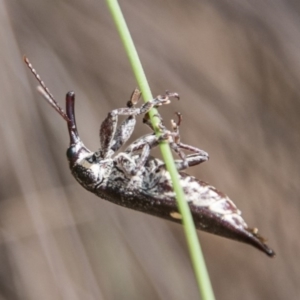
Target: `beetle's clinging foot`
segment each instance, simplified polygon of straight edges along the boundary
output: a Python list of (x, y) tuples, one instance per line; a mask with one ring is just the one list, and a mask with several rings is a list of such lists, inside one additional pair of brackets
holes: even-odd
[(131, 107), (135, 106), (138, 102), (142, 94), (141, 91), (140, 92), (138, 88), (135, 88), (131, 95), (130, 99), (127, 103), (127, 107), (131, 108)]

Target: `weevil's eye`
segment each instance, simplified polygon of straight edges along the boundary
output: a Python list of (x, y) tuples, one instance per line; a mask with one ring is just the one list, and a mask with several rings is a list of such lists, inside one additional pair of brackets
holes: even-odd
[(72, 160), (77, 157), (77, 150), (75, 145), (71, 146), (70, 146), (67, 151), (66, 154), (68, 159), (71, 160)]

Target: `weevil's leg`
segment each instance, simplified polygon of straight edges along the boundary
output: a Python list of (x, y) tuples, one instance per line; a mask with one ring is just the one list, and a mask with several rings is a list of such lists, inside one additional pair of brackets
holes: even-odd
[[(157, 146), (160, 142), (164, 141), (168, 141), (170, 136), (168, 133), (166, 133), (158, 137), (156, 135), (152, 134), (141, 138), (132, 143), (124, 152), (132, 157), (135, 152), (142, 151), (138, 159), (134, 166), (132, 164), (130, 169), (126, 169), (126, 171), (129, 175), (133, 176), (137, 174), (145, 164), (149, 158), (151, 149)], [(176, 153), (182, 158), (179, 160), (175, 160), (175, 164), (178, 171), (180, 171), (192, 166), (196, 165), (204, 161), (206, 161), (208, 156), (206, 152), (196, 148), (193, 148), (199, 150), (197, 153), (185, 156), (185, 154), (177, 149), (178, 145), (173, 142), (169, 144), (173, 150), (176, 149)], [(199, 151), (202, 151), (204, 154), (199, 155)]]
[[(208, 160), (210, 158), (209, 157), (208, 153), (198, 148), (180, 143), (176, 145), (178, 148), (187, 150), (195, 152), (195, 153), (190, 154), (186, 155), (184, 159), (179, 160), (175, 160), (175, 162), (176, 166), (179, 171), (186, 169), (188, 167), (196, 166), (197, 165)], [(172, 146), (170, 147), (176, 152)]]
[[(150, 134), (143, 137), (133, 142), (124, 152), (131, 157), (135, 152), (141, 151), (140, 157), (134, 167), (132, 165), (131, 167), (129, 175), (136, 175), (139, 171), (145, 164), (149, 157), (151, 149), (159, 145), (160, 142), (165, 141), (169, 141), (171, 136), (172, 140), (173, 139), (170, 132), (166, 132), (158, 137), (154, 134)], [(173, 142), (169, 142), (171, 149), (179, 155), (181, 159), (179, 160), (175, 160), (175, 164), (178, 171), (181, 171), (189, 167), (194, 166), (208, 160), (208, 154), (204, 151), (195, 147), (187, 145), (181, 143), (177, 144)], [(187, 155), (186, 156), (180, 148), (195, 152), (195, 153)]]
[[(153, 132), (155, 131), (150, 118), (149, 113), (146, 113), (143, 118), (143, 123), (147, 125)], [(167, 130), (166, 129), (164, 125), (163, 124), (163, 120), (160, 114), (158, 112), (157, 114), (153, 115), (158, 118), (160, 122), (158, 125), (158, 129), (162, 132)]]
[[(186, 169), (188, 167), (194, 166), (208, 160), (209, 156), (206, 152), (200, 149), (193, 146), (182, 143), (181, 144), (180, 138), (179, 127), (181, 124), (182, 120), (182, 116), (181, 114), (177, 112), (178, 120), (176, 124), (173, 119), (172, 121), (171, 119), (171, 123), (173, 130), (172, 134), (173, 138), (173, 142), (171, 144), (170, 142), (170, 147), (176, 152), (181, 159), (182, 160), (175, 160), (175, 162), (176, 166), (179, 171), (182, 170)], [(194, 153), (187, 155), (185, 155), (185, 154), (182, 150), (187, 150)]]
[[(169, 135), (163, 134), (159, 137), (154, 134), (149, 134), (142, 137), (138, 139), (128, 146), (126, 150), (122, 153), (118, 154), (115, 158), (115, 160), (120, 168), (121, 168), (126, 172), (128, 176), (133, 176), (138, 174), (149, 158), (151, 149), (159, 144), (159, 142), (163, 141), (169, 138)], [(132, 157), (138, 152), (141, 154), (137, 155), (136, 154), (136, 158), (133, 163)]]
[[(147, 161), (149, 157), (151, 148), (157, 144), (159, 143), (158, 139), (154, 134), (150, 134), (142, 137), (137, 140), (130, 145), (129, 146), (124, 152), (125, 153), (121, 153), (115, 158), (119, 166), (122, 166), (123, 170), (130, 176), (133, 176), (137, 174), (145, 164)], [(137, 159), (136, 159), (134, 164), (127, 161), (125, 165), (123, 165), (125, 161), (124, 160), (124, 155), (126, 159), (133, 157), (136, 152), (138, 152), (139, 150), (140, 154)]]
[(114, 159), (114, 160), (117, 164), (117, 167), (123, 170), (125, 174), (127, 174), (128, 177), (131, 177), (135, 175), (136, 173), (136, 163), (132, 156), (123, 152), (121, 153), (119, 153)]
[(159, 143), (160, 142), (165, 140), (168, 139), (168, 135), (165, 134), (159, 137), (157, 137), (154, 133), (143, 136), (136, 140), (127, 147), (124, 152), (129, 154), (134, 153), (143, 149), (146, 144), (149, 145), (150, 149), (157, 146)]
[(189, 167), (195, 166), (199, 164), (208, 160), (208, 155), (206, 156), (198, 154), (190, 154), (186, 156), (184, 160), (175, 160), (175, 164), (178, 171), (182, 171), (188, 168)]
[[(161, 122), (159, 127), (164, 137), (160, 141), (164, 140), (169, 142), (171, 149), (179, 156), (181, 160), (175, 160), (175, 163), (178, 170), (183, 170), (189, 167), (194, 166), (208, 160), (209, 156), (206, 152), (200, 149), (180, 142), (179, 127), (182, 121), (182, 116), (179, 112), (175, 114), (179, 117), (176, 124), (172, 119), (171, 122), (173, 132), (168, 131), (162, 123), (162, 119), (159, 115)], [(149, 118), (149, 114), (146, 114), (143, 119), (143, 122), (151, 128), (153, 129), (152, 125)], [(158, 139), (156, 142), (152, 142), (151, 148), (156, 146), (160, 143)], [(193, 152), (193, 154), (186, 155), (182, 150), (187, 150)], [(135, 141), (130, 147), (135, 148), (140, 140)]]
[[(142, 120), (144, 124), (146, 124), (149, 128), (150, 126), (150, 128), (154, 133), (154, 129), (152, 123), (150, 119), (149, 113), (146, 113), (143, 118), (143, 120)], [(162, 118), (161, 121), (162, 123)]]
[(107, 156), (111, 148), (114, 143), (113, 137), (115, 136), (117, 125), (118, 116), (121, 115), (137, 116), (138, 115), (147, 113), (151, 108), (160, 106), (166, 104), (170, 104), (170, 98), (173, 97), (180, 99), (177, 93), (171, 93), (167, 92), (165, 96), (159, 96), (151, 100), (144, 104), (139, 108), (132, 107), (122, 108), (116, 109), (110, 112), (106, 118), (102, 123), (100, 129), (100, 145), (101, 143), (100, 156), (103, 158)]
[(163, 96), (160, 95), (153, 99), (143, 104), (140, 108), (132, 107), (122, 108), (116, 109), (112, 111), (108, 114), (108, 117), (113, 116), (124, 115), (129, 115), (136, 116), (142, 114), (146, 114), (151, 108), (156, 107), (156, 108), (162, 105), (168, 104), (171, 102), (171, 98), (175, 98), (179, 99), (179, 95), (176, 93), (165, 92), (167, 93)]
[[(122, 145), (125, 144), (132, 134), (133, 131), (136, 124), (136, 120), (134, 116), (129, 116), (129, 117), (125, 119), (117, 129), (114, 135), (113, 139), (110, 153), (106, 156), (112, 156), (115, 152), (119, 150)], [(136, 88), (133, 92), (131, 96), (129, 101), (127, 103), (127, 108), (131, 108), (135, 106), (139, 100), (141, 95), (141, 92)]]
[(131, 177), (137, 175), (139, 171), (140, 171), (147, 161), (150, 154), (150, 146), (147, 144), (145, 144), (140, 155), (137, 160), (133, 160), (132, 157), (134, 156), (125, 153), (121, 153), (117, 155), (116, 159), (118, 166), (122, 168), (127, 174), (127, 175)]
[[(161, 141), (167, 141), (172, 149), (180, 158), (180, 160), (175, 160), (175, 164), (178, 171), (183, 170), (191, 166), (194, 166), (208, 160), (208, 154), (204, 151), (195, 147), (188, 145), (184, 144), (180, 142), (179, 127), (182, 119), (180, 114), (177, 113), (179, 119), (177, 123), (172, 120), (171, 125), (172, 123), (173, 132), (167, 130), (165, 126), (163, 126), (161, 117), (159, 116), (161, 120), (159, 127), (162, 133), (158, 138), (154, 133), (142, 137), (133, 142), (124, 152), (132, 155), (138, 151), (142, 151), (138, 162), (136, 165), (135, 170), (131, 173), (134, 175), (140, 170), (147, 160), (150, 154), (150, 150), (158, 145)], [(142, 121), (151, 127), (148, 114), (147, 113)], [(186, 155), (182, 150), (187, 150), (193, 152), (193, 154)]]
[(124, 143), (126, 143), (132, 134), (135, 126), (136, 124), (136, 118), (133, 116), (129, 116), (129, 117), (125, 119), (117, 129), (114, 135), (112, 143), (110, 150), (111, 150), (108, 156), (111, 157), (115, 152), (119, 150)]

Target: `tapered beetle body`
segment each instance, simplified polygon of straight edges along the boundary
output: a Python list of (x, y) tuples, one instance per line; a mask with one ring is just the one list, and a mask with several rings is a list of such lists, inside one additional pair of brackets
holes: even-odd
[[(116, 166), (113, 160), (101, 162), (97, 171), (94, 165), (90, 167), (95, 169), (95, 173), (88, 171), (89, 175), (82, 168), (82, 164), (86, 165), (85, 161), (87, 157), (82, 160), (77, 161), (71, 169), (73, 175), (76, 179), (84, 188), (100, 197), (116, 204), (142, 212), (179, 223), (181, 223), (181, 216), (178, 211), (169, 173), (166, 169), (164, 163), (157, 158), (149, 157), (139, 177), (135, 180), (134, 185), (130, 184), (131, 179), (126, 176), (123, 171)], [(195, 224), (197, 229), (246, 243), (250, 244), (263, 251), (270, 256), (274, 256), (274, 252), (265, 244), (263, 239), (253, 230), (249, 228), (241, 216), (240, 212), (232, 201), (225, 195), (206, 183), (195, 178), (183, 172), (179, 172), (180, 182), (183, 188), (192, 213)], [(102, 179), (97, 177), (101, 168), (106, 168), (109, 170)], [(133, 159), (138, 161), (139, 157), (137, 154)]]
[[(192, 166), (202, 163), (208, 159), (208, 154), (204, 151), (180, 142), (179, 127), (181, 120), (180, 115), (178, 123), (172, 121), (173, 131), (169, 131), (161, 124), (161, 136), (157, 138), (154, 133), (142, 137), (131, 144), (122, 152), (117, 152), (131, 135), (134, 129), (137, 115), (145, 115), (151, 108), (170, 103), (170, 97), (180, 98), (176, 93), (168, 93), (164, 96), (159, 96), (138, 108), (134, 107), (140, 96), (139, 90), (135, 90), (126, 108), (117, 109), (110, 112), (102, 124), (100, 130), (100, 149), (95, 152), (88, 150), (84, 145), (79, 137), (75, 120), (74, 106), (75, 96), (73, 92), (66, 93), (66, 114), (60, 107), (33, 68), (28, 59), (24, 58), (25, 62), (38, 80), (41, 86), (39, 89), (48, 102), (52, 105), (67, 122), (70, 138), (70, 145), (67, 151), (67, 156), (72, 174), (79, 183), (87, 190), (106, 200), (122, 206), (179, 223), (181, 223), (181, 216), (178, 210), (169, 172), (166, 169), (164, 162), (150, 155), (151, 148), (155, 147), (162, 141), (168, 141), (173, 151), (177, 153), (180, 159), (174, 161), (179, 172), (179, 178), (192, 214), (196, 227), (201, 230), (249, 244), (264, 252), (271, 257), (275, 255), (274, 251), (266, 245), (263, 238), (258, 234), (258, 230), (249, 228), (241, 216), (240, 212), (232, 201), (224, 194), (208, 184), (195, 178), (182, 171)], [(118, 128), (117, 123), (119, 115), (128, 116)], [(192, 154), (185, 155), (183, 150), (189, 150)]]

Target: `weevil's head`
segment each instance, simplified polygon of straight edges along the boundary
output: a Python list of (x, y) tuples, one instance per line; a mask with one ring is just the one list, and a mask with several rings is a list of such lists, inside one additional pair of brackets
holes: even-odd
[(76, 162), (81, 160), (82, 158), (83, 157), (92, 152), (85, 147), (85, 146), (80, 139), (79, 136), (76, 124), (75, 115), (75, 92), (71, 91), (67, 93), (66, 98), (66, 113), (68, 120), (67, 119), (68, 128), (70, 139), (70, 145), (68, 149), (67, 150), (67, 156), (70, 166), (71, 170), (76, 163)]

